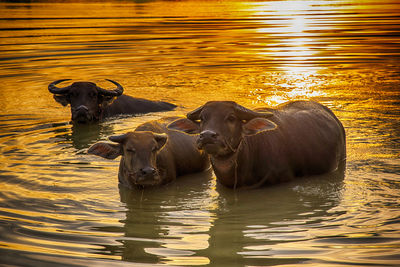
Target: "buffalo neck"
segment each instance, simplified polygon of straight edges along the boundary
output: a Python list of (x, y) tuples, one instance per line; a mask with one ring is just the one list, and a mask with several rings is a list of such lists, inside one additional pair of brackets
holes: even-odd
[(242, 186), (242, 182), (243, 178), (241, 174), (245, 175), (241, 168), (238, 168), (242, 165), (241, 163), (243, 156), (244, 150), (246, 146), (244, 143), (246, 143), (246, 137), (243, 137), (237, 149), (230, 154), (226, 156), (221, 157), (211, 156), (210, 158), (213, 169), (218, 181), (222, 184), (228, 187), (235, 188)]

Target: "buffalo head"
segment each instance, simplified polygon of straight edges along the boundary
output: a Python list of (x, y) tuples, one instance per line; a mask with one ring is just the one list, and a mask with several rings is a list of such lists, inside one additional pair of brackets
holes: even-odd
[(221, 157), (228, 156), (236, 151), (240, 143), (245, 135), (253, 135), (263, 131), (274, 129), (276, 126), (271, 120), (264, 119), (273, 115), (271, 112), (257, 112), (246, 108), (231, 101), (211, 101), (193, 111), (187, 114), (187, 118), (179, 119), (171, 123), (168, 127), (170, 129), (181, 131), (191, 134), (199, 134), (197, 141), (198, 148), (203, 149), (209, 154), (216, 157)]
[(103, 157), (109, 159), (114, 159), (121, 155), (122, 157), (120, 165), (120, 178), (122, 178), (130, 185), (135, 185), (143, 187), (157, 185), (162, 183), (162, 174), (159, 173), (157, 166), (157, 155), (167, 142), (167, 135), (144, 131), (139, 131), (137, 132), (131, 132), (121, 135), (108, 137), (109, 139), (115, 143), (99, 142), (93, 145), (88, 149), (88, 153)]
[(90, 82), (75, 82), (68, 86), (60, 88), (56, 86), (57, 84), (71, 79), (61, 79), (53, 82), (49, 84), (48, 89), (54, 96), (55, 100), (65, 106), (70, 104), (71, 108), (71, 119), (73, 122), (86, 123), (100, 120), (101, 119), (104, 106), (108, 104), (115, 97), (122, 95), (123, 91), (123, 87), (116, 82), (108, 79), (106, 79), (118, 87), (113, 90), (102, 89), (94, 83)]

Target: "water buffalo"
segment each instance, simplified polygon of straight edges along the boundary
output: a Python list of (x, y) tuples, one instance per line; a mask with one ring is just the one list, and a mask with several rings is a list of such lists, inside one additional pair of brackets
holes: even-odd
[(73, 122), (84, 123), (99, 121), (103, 120), (105, 118), (121, 114), (140, 114), (161, 111), (166, 111), (174, 109), (176, 105), (160, 101), (154, 101), (123, 95), (123, 87), (118, 83), (112, 80), (106, 79), (117, 86), (115, 90), (108, 90), (101, 88), (94, 83), (90, 82), (75, 82), (68, 86), (60, 88), (56, 87), (57, 84), (71, 79), (60, 79), (49, 84), (48, 89), (54, 96), (55, 100), (65, 106), (70, 104), (72, 117), (71, 119)]
[(197, 149), (195, 137), (179, 132), (167, 130), (166, 125), (177, 119), (179, 117), (169, 117), (163, 119), (147, 122), (137, 127), (135, 131), (120, 135), (108, 137), (115, 143), (101, 142), (96, 143), (88, 149), (88, 153), (103, 157), (109, 159), (114, 159), (121, 155), (118, 178), (120, 183), (128, 187), (142, 187), (158, 185), (169, 183), (178, 176), (191, 173), (203, 171), (209, 168), (209, 162), (208, 155), (202, 152)]
[(190, 133), (200, 133), (197, 142), (198, 148), (207, 152), (210, 156), (212, 166), (218, 181), (225, 186), (233, 188), (240, 187), (257, 187), (263, 185), (284, 182), (296, 177), (321, 174), (335, 170), (345, 159), (345, 132), (341, 123), (327, 107), (312, 101), (300, 101), (288, 102), (274, 109), (268, 108), (262, 110), (250, 110), (231, 101), (211, 101), (187, 114), (187, 118), (179, 119), (169, 125), (168, 128)]

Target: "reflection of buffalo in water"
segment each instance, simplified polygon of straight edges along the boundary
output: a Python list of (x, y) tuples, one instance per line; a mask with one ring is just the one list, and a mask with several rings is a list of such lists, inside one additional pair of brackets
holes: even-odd
[[(299, 264), (306, 259), (298, 255), (299, 251), (308, 249), (300, 242), (308, 240), (313, 235), (323, 236), (331, 234), (330, 222), (342, 214), (342, 211), (332, 211), (340, 203), (346, 164), (343, 162), (336, 171), (322, 175), (298, 179), (287, 183), (251, 190), (242, 190), (232, 191), (221, 185), (216, 187), (219, 193), (218, 210), (214, 216), (215, 220), (209, 231), (209, 247), (198, 254), (208, 256), (212, 266), (270, 266), (280, 264)], [(289, 251), (286, 245), (292, 243), (289, 247)], [(307, 252), (312, 254), (312, 250)]]
[(125, 95), (123, 95), (123, 87), (117, 82), (107, 79), (109, 81), (117, 86), (117, 88), (113, 90), (108, 90), (101, 88), (94, 83), (90, 82), (75, 82), (68, 86), (60, 88), (55, 86), (59, 83), (70, 79), (62, 79), (50, 83), (48, 87), (49, 91), (54, 94), (55, 100), (65, 106), (70, 104), (72, 117), (71, 118), (72, 122), (84, 123), (100, 121), (105, 118), (122, 114), (130, 114), (130, 115), (161, 111), (166, 111), (174, 109), (176, 106), (167, 102), (146, 100)]
[(120, 183), (126, 186), (131, 187), (137, 186), (144, 187), (169, 183), (174, 180), (178, 176), (203, 171), (209, 167), (208, 157), (204, 152), (200, 152), (196, 147), (195, 142), (195, 137), (178, 132), (167, 130), (166, 125), (179, 117), (170, 117), (147, 122), (138, 126), (135, 131), (116, 136), (111, 136), (109, 139), (115, 143), (99, 142), (93, 145), (89, 148), (88, 153), (103, 157), (109, 159), (114, 159), (121, 155), (119, 171), (118, 175)]
[[(63, 124), (53, 124), (53, 127), (57, 129), (54, 130), (57, 138), (62, 138), (61, 143), (71, 143), (74, 148), (78, 150), (84, 149), (88, 148), (91, 143), (98, 140), (103, 136), (107, 136), (112, 134), (114, 130), (112, 125), (103, 123), (101, 124), (74, 124), (71, 126), (67, 125)], [(59, 127), (63, 125), (65, 127)]]
[[(119, 187), (121, 202), (125, 204), (126, 208), (126, 217), (123, 221), (123, 226), (120, 230), (124, 232), (124, 237), (120, 239), (121, 245), (117, 246), (108, 247), (110, 253), (121, 256), (123, 261), (130, 261), (138, 263), (150, 263), (171, 262), (173, 256), (185, 255), (189, 256), (194, 253), (190, 251), (195, 244), (190, 243), (190, 238), (197, 237), (193, 242), (198, 242), (201, 237), (206, 244), (208, 239), (204, 234), (204, 226), (193, 228), (190, 232), (187, 229), (198, 223), (210, 220), (208, 213), (205, 209), (212, 204), (213, 200), (210, 189), (212, 185), (210, 182), (212, 173), (210, 169), (208, 171), (184, 176), (171, 183), (161, 187), (151, 188), (143, 190), (136, 188), (130, 189), (123, 186)], [(182, 250), (174, 247), (181, 242), (185, 245)], [(200, 219), (198, 210), (207, 216)], [(106, 228), (101, 231), (108, 231)]]
[[(120, 228), (104, 227), (97, 230), (114, 233), (121, 232), (124, 237), (118, 237), (119, 245), (107, 245), (101, 253), (121, 256), (122, 261), (141, 263), (167, 263), (174, 265), (174, 260), (190, 265), (191, 261), (209, 263), (213, 266), (228, 266), (294, 264), (301, 262), (295, 255), (290, 258), (279, 257), (279, 248), (289, 242), (297, 243), (306, 238), (308, 229), (320, 230), (322, 236), (324, 227), (329, 228), (329, 221), (337, 215), (332, 209), (339, 204), (344, 174), (344, 165), (336, 171), (325, 175), (300, 179), (288, 183), (252, 190), (243, 190), (233, 191), (215, 184), (210, 172), (187, 176), (163, 187), (141, 190), (120, 186), (121, 201), (126, 207), (126, 216)], [(271, 256), (275, 252), (278, 256)]]
[(330, 109), (320, 104), (312, 101), (295, 101), (284, 104), (275, 109), (264, 109), (263, 112), (251, 110), (230, 101), (211, 101), (187, 114), (187, 119), (179, 119), (167, 127), (190, 133), (200, 133), (198, 140), (198, 146), (209, 154), (213, 169), (219, 182), (228, 187), (255, 187), (292, 180), (297, 177), (322, 174), (335, 170), (345, 158), (345, 132), (342, 125)]

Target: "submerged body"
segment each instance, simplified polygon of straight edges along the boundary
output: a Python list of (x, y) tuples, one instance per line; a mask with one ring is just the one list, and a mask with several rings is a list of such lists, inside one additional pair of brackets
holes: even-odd
[(110, 140), (116, 143), (98, 142), (88, 149), (88, 153), (94, 154), (109, 159), (113, 159), (121, 155), (118, 177), (120, 183), (128, 187), (133, 187), (138, 186), (142, 187), (166, 184), (174, 180), (178, 176), (202, 171), (209, 168), (209, 162), (207, 154), (198, 150), (196, 144), (196, 138), (179, 132), (167, 130), (166, 125), (179, 117), (170, 117), (159, 120), (147, 122), (137, 127), (135, 131), (117, 136), (111, 136)]
[(142, 114), (151, 112), (166, 111), (174, 109), (177, 105), (161, 101), (153, 101), (139, 98), (135, 98), (127, 95), (123, 95), (123, 87), (118, 83), (111, 80), (107, 80), (117, 86), (117, 88), (113, 90), (102, 89), (94, 83), (90, 82), (75, 82), (68, 86), (61, 88), (55, 87), (59, 83), (70, 79), (65, 79), (63, 80), (58, 80), (49, 84), (49, 91), (54, 94), (55, 100), (64, 106), (70, 105), (71, 109), (71, 122), (85, 123), (101, 121), (106, 118), (118, 115), (125, 114), (129, 115)]
[(199, 148), (205, 150), (210, 156), (212, 166), (218, 181), (228, 187), (255, 187), (292, 180), (297, 177), (326, 173), (335, 170), (345, 158), (345, 132), (343, 126), (333, 113), (327, 107), (312, 101), (296, 101), (283, 104), (275, 109), (249, 110), (233, 102), (223, 101), (215, 101), (207, 103), (203, 106), (188, 114), (188, 118), (175, 121), (168, 127), (190, 133), (200, 133), (197, 143)]
[(126, 95), (121, 95), (114, 100), (111, 104), (105, 106), (103, 111), (102, 118), (106, 118), (114, 116), (123, 114), (130, 115), (143, 114), (151, 112), (167, 111), (172, 110), (177, 106), (168, 102), (160, 101), (154, 101), (141, 98), (136, 98)]

